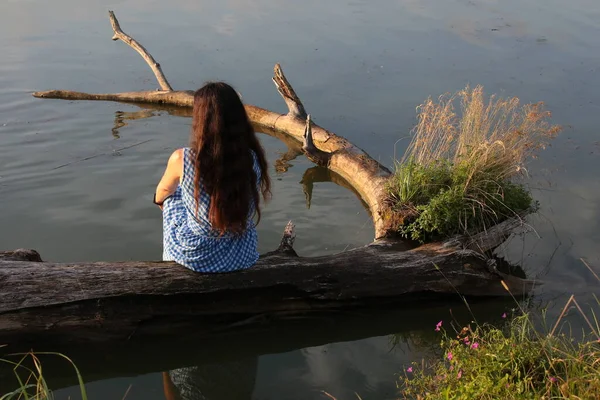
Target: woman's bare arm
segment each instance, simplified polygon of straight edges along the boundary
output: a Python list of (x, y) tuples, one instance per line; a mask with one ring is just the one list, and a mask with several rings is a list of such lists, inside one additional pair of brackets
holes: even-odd
[(160, 181), (157, 186), (155, 194), (155, 201), (159, 204), (163, 204), (164, 200), (175, 192), (183, 174), (183, 149), (178, 149), (173, 152), (169, 159), (164, 173)]

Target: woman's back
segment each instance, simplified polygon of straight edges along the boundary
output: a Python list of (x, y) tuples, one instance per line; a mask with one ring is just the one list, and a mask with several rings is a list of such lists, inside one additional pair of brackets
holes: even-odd
[[(165, 201), (163, 212), (163, 260), (175, 261), (197, 272), (228, 272), (247, 268), (253, 265), (258, 259), (257, 244), (257, 235), (252, 216), (254, 212), (254, 205), (250, 209), (246, 230), (242, 233), (220, 232), (213, 229), (209, 219), (211, 198), (201, 186), (195, 191), (193, 152), (190, 148), (183, 148), (183, 173), (180, 185), (175, 194)], [(260, 179), (260, 168), (255, 160), (254, 167), (258, 182)], [(197, 213), (196, 208), (195, 192), (199, 194)]]
[(209, 83), (195, 93), (191, 139), (189, 147), (175, 151), (169, 160), (166, 171), (157, 188), (156, 198), (163, 207), (163, 260), (175, 261), (195, 271), (212, 273), (233, 271), (248, 268), (258, 259), (256, 230), (254, 220), (255, 214), (260, 219), (260, 197), (267, 199), (270, 193), (270, 181), (268, 175), (266, 158), (238, 95), (230, 86), (223, 83)]

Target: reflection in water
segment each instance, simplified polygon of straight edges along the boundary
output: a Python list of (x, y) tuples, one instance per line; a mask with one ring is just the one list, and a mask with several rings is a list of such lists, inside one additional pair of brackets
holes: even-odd
[(295, 160), (299, 156), (303, 154), (301, 143), (295, 139), (287, 135), (265, 126), (255, 124), (254, 127), (256, 131), (278, 139), (282, 141), (286, 146), (288, 150), (284, 153), (280, 153), (279, 157), (274, 164), (275, 171), (279, 174), (286, 173), (291, 166), (292, 166), (291, 161)]
[(302, 150), (298, 147), (292, 146), (288, 146), (287, 152), (281, 154), (279, 158), (275, 162), (275, 168), (276, 172), (280, 174), (287, 172), (292, 165), (290, 162), (297, 158), (299, 155), (303, 154)]
[(164, 111), (169, 115), (174, 116), (190, 118), (192, 117), (192, 112), (191, 108), (155, 104), (135, 103), (127, 103), (128, 106), (133, 105), (142, 109), (139, 111), (132, 111), (128, 112), (120, 111), (115, 111), (114, 125), (112, 129), (111, 128), (112, 134), (116, 139), (120, 138), (119, 130), (128, 125), (128, 121), (139, 120), (162, 115)]
[(115, 113), (114, 126), (111, 130), (113, 135), (116, 139), (120, 139), (119, 129), (128, 125), (127, 121), (148, 118), (159, 115), (153, 111), (149, 110), (143, 110), (141, 111), (130, 112), (116, 111)]
[[(138, 120), (158, 116), (165, 112), (169, 115), (188, 118), (192, 118), (192, 108), (169, 106), (158, 104), (128, 103), (128, 105), (135, 105), (143, 110), (129, 112), (115, 111), (114, 125), (111, 130), (113, 135), (116, 139), (120, 138), (119, 130), (128, 125), (128, 121)], [(276, 172), (280, 174), (287, 172), (292, 165), (291, 162), (303, 153), (300, 142), (283, 134), (273, 130), (268, 129), (263, 126), (254, 126), (256, 131), (282, 140), (287, 145), (287, 152), (281, 153), (279, 158), (275, 160), (274, 167)]]
[[(136, 106), (142, 109), (144, 111), (124, 113), (131, 115), (138, 113), (144, 113), (152, 110), (156, 112), (166, 112), (168, 115), (180, 117), (191, 118), (193, 114), (192, 109), (188, 107), (181, 107), (170, 105), (159, 104), (145, 103), (125, 103), (128, 105)], [(141, 117), (139, 118), (127, 118), (130, 119), (140, 119), (146, 117)], [(152, 115), (148, 115), (148, 117), (155, 115), (160, 115), (158, 114), (154, 114)]]
[(207, 364), (176, 369), (162, 373), (164, 390), (166, 400), (251, 400), (255, 385), (258, 360), (257, 356), (251, 358), (213, 364)]
[[(161, 398), (179, 399), (248, 399), (254, 386), (254, 398), (294, 398), (298, 399), (315, 398), (315, 393), (325, 390), (341, 399), (356, 398), (352, 392), (357, 391), (365, 398), (395, 398), (384, 394), (394, 390), (394, 373), (401, 371), (402, 367), (427, 355), (431, 349), (439, 349), (440, 333), (434, 331), (435, 324), (442, 319), (449, 332), (453, 323), (459, 328), (475, 319), (481, 324), (505, 321), (501, 316), (515, 306), (512, 299), (503, 298), (480, 302), (469, 299), (470, 309), (456, 295), (433, 304), (406, 300), (393, 307), (377, 307), (314, 315), (310, 317), (278, 320), (237, 328), (234, 332), (226, 333), (213, 327), (208, 335), (189, 331), (185, 333), (172, 331), (170, 335), (148, 340), (136, 339), (135, 335), (127, 342), (91, 345), (70, 343), (62, 347), (52, 347), (53, 351), (68, 353), (87, 382), (90, 398), (107, 399), (121, 398), (129, 384), (135, 385), (127, 399), (152, 398), (149, 394), (155, 387)], [(42, 359), (46, 381), (54, 389), (57, 399), (78, 398), (78, 382), (71, 365), (58, 358), (48, 357)], [(0, 394), (15, 389), (12, 366), (0, 364)], [(109, 396), (102, 391), (112, 386), (114, 395)], [(20, 352), (23, 348), (11, 346), (10, 352)], [(204, 330), (208, 328), (205, 321), (200, 323)], [(42, 348), (50, 349), (47, 340)], [(200, 338), (203, 346), (197, 345)]]
[(307, 169), (304, 174), (300, 183), (302, 184), (304, 193), (306, 198), (306, 205), (308, 209), (310, 209), (312, 198), (314, 183), (330, 182), (347, 189), (354, 193), (361, 201), (361, 203), (366, 210), (370, 211), (368, 206), (354, 187), (349, 184), (343, 177), (325, 167), (316, 166)]

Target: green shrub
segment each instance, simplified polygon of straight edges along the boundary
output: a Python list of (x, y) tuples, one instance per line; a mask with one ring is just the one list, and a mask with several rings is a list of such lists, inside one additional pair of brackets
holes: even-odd
[[(401, 216), (397, 231), (406, 237), (423, 242), (460, 233), (467, 234), (481, 231), (504, 220), (536, 207), (527, 189), (514, 179), (526, 173), (525, 162), (546, 145), (558, 133), (559, 127), (548, 124), (549, 112), (543, 110), (543, 103), (519, 106), (519, 99), (496, 99), (493, 95), (488, 103), (484, 102), (483, 89), (479, 86), (472, 90), (468, 88), (452, 96), (442, 96), (437, 104), (430, 99), (419, 107), (418, 121), (413, 139), (401, 161), (397, 163), (394, 175), (387, 186), (393, 210)], [(454, 103), (460, 98), (461, 116), (454, 114)]]
[(537, 206), (524, 186), (505, 180), (495, 181), (493, 177), (484, 171), (467, 183), (467, 168), (460, 165), (454, 166), (446, 161), (424, 166), (411, 162), (398, 165), (388, 190), (394, 202), (394, 210), (404, 215), (404, 223), (396, 228), (404, 237), (423, 242), (457, 234), (478, 232), (527, 210), (534, 210)]

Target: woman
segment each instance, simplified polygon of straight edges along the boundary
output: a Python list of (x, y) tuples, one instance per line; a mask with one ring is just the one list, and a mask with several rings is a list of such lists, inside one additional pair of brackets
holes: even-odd
[(163, 210), (163, 260), (177, 262), (197, 272), (213, 273), (234, 271), (251, 267), (258, 260), (257, 235), (254, 222), (255, 214), (260, 221), (260, 196), (266, 201), (270, 194), (270, 183), (264, 151), (257, 138), (238, 94), (231, 86), (221, 82), (207, 84), (194, 93), (192, 132), (189, 147), (176, 150), (170, 157), (164, 174), (157, 187), (154, 202)]

